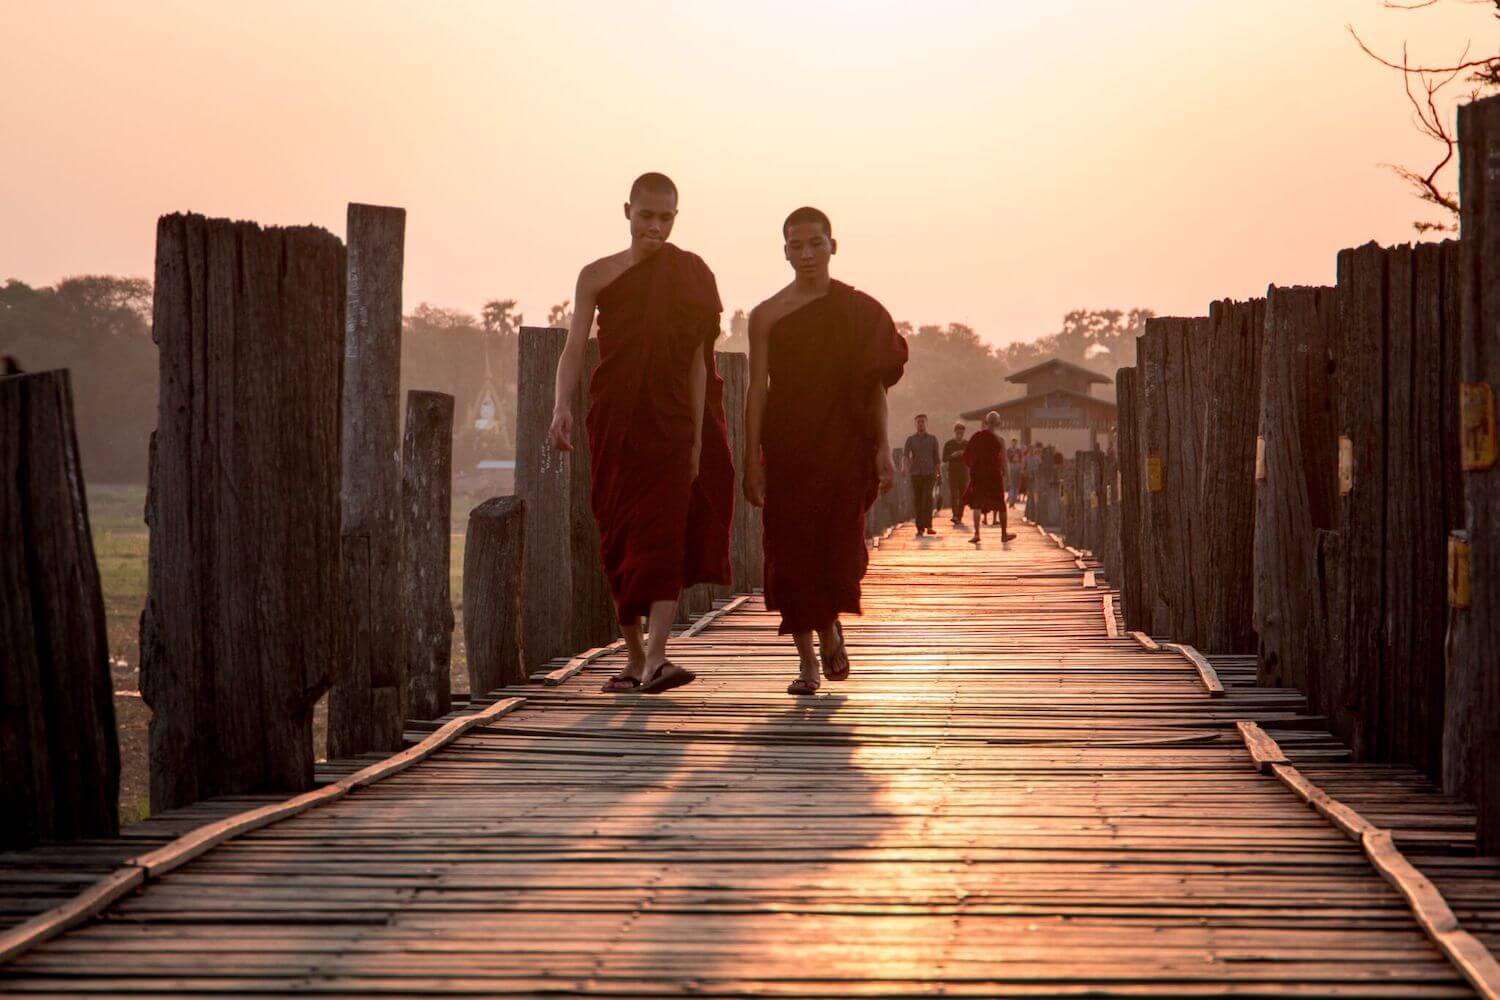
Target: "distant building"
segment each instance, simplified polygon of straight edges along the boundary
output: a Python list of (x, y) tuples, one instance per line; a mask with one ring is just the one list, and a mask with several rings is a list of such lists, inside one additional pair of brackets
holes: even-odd
[(1007, 376), (1006, 381), (1025, 386), (1024, 395), (960, 413), (964, 420), (981, 421), (990, 410), (1000, 414), (1002, 430), (1019, 431), (1022, 443), (1031, 444), (1034, 430), (1084, 432), (1070, 435), (1048, 434), (1049, 443), (1062, 448), (1066, 439), (1076, 440), (1079, 448), (1097, 448), (1099, 436), (1113, 434), (1117, 418), (1116, 403), (1091, 395), (1094, 384), (1111, 384), (1111, 379), (1089, 369), (1055, 358)]

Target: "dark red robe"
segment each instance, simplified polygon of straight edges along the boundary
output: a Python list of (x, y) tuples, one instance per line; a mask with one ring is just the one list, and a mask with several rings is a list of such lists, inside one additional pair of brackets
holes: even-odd
[(1006, 497), (1005, 449), (1001, 440), (987, 429), (981, 429), (969, 440), (962, 457), (970, 473), (969, 485), (964, 495), (964, 504), (972, 510), (982, 513), (999, 512), (1004, 508)]
[(879, 439), (869, 405), (874, 385), (892, 386), (902, 376), (908, 349), (886, 310), (871, 297), (835, 280), (828, 294), (777, 320), (768, 333), (769, 392), (762, 427), (762, 452), (766, 475), (766, 499), (763, 519), (764, 591), (767, 608), (781, 612), (781, 634), (825, 628), (839, 613), (860, 613), (860, 583), (867, 565), (864, 531), (865, 514), (879, 493), (875, 457)]
[[(600, 533), (602, 562), (622, 622), (638, 621), (655, 601), (676, 599), (683, 587), (699, 583), (730, 583), (729, 534), (733, 508), (734, 473), (724, 417), (723, 383), (714, 366), (713, 343), (718, 334), (721, 306), (712, 272), (697, 256), (666, 243), (658, 252), (629, 268), (598, 294), (600, 362), (590, 382), (586, 423), (591, 459), (591, 502)], [(695, 430), (690, 385), (692, 355), (701, 344), (708, 373), (698, 477), (694, 480), (690, 465)]]

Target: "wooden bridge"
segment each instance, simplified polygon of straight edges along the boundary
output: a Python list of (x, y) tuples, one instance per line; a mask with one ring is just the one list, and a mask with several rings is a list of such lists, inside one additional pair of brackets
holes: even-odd
[[(600, 694), (612, 657), (575, 661), (557, 684), (499, 690), (488, 718), (415, 765), (364, 787), (315, 790), (300, 812), (200, 851), (193, 842), (158, 849), (158, 866), (94, 918), (0, 964), (0, 992), (117, 995), (327, 994), (703, 996), (1466, 996), (1497, 969), (1480, 942), (1500, 943), (1500, 870), (1473, 859), (1473, 809), (1441, 797), (1414, 771), (1351, 765), (1293, 690), (1254, 688), (1254, 658), (1199, 660), (1123, 632), (1097, 567), (1030, 525), (1012, 545), (968, 546), (959, 532), (919, 541), (898, 530), (873, 552), (865, 616), (849, 623), (855, 675), (808, 700), (782, 693), (796, 666), (790, 645), (755, 598), (729, 603), (673, 653), (702, 680), (662, 698)], [(3, 870), (14, 894), (26, 877), (14, 856)]]

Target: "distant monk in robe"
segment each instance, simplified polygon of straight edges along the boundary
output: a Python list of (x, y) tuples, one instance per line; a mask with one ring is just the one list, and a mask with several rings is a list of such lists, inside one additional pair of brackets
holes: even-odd
[[(628, 652), (627, 666), (604, 684), (605, 691), (657, 693), (692, 682), (695, 674), (668, 661), (666, 647), (682, 587), (703, 583), (730, 583), (729, 536), (735, 479), (723, 411), (723, 384), (714, 367), (713, 348), (722, 309), (713, 274), (700, 258), (667, 242), (677, 213), (677, 189), (668, 177), (650, 172), (634, 181), (625, 210), (631, 237), (630, 248), (590, 263), (579, 274), (570, 329), (557, 370), (551, 441), (561, 451), (573, 450), (573, 417), (569, 403), (578, 384), (596, 308), (599, 316), (599, 364), (590, 382), (586, 426), (591, 459), (591, 502), (601, 538), (601, 555)], [(649, 623), (643, 640), (642, 617)]]
[(1002, 541), (1008, 542), (1017, 537), (1008, 531), (1007, 499), (1006, 495), (1007, 457), (1003, 439), (997, 434), (1002, 419), (996, 411), (990, 411), (984, 419), (985, 426), (971, 438), (963, 453), (963, 460), (969, 471), (969, 483), (963, 500), (972, 510), (974, 533), (969, 542), (976, 544), (981, 540), (980, 529), (982, 514), (997, 513), (1002, 532)]
[(827, 215), (814, 208), (800, 208), (784, 222), (785, 255), (795, 272), (794, 281), (752, 311), (750, 319), (750, 379), (747, 401), (743, 489), (748, 502), (763, 507), (764, 591), (767, 608), (781, 612), (780, 634), (792, 634), (800, 659), (799, 676), (787, 689), (793, 695), (812, 695), (820, 686), (820, 672), (833, 682), (847, 679), (851, 666), (838, 615), (861, 613), (860, 584), (867, 565), (864, 531), (865, 514), (879, 493), (890, 488), (896, 476), (887, 434), (886, 389), (900, 380), (908, 349), (886, 310), (870, 296), (829, 277), (829, 262), (836, 249)]

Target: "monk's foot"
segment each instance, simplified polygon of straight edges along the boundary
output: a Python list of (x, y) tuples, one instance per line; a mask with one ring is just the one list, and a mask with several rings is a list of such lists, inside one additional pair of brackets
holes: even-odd
[(815, 694), (821, 686), (819, 675), (819, 666), (816, 660), (810, 662), (803, 659), (800, 665), (800, 673), (798, 678), (788, 685), (787, 692), (795, 696), (807, 696)]
[(609, 693), (617, 693), (637, 690), (640, 686), (645, 664), (644, 659), (636, 659), (632, 657), (627, 659), (626, 666), (607, 680), (600, 690)]
[(658, 694), (690, 683), (697, 678), (693, 672), (680, 667), (665, 658), (658, 663), (653, 664), (649, 661), (643, 671), (639, 691), (643, 694)]
[(1016, 534), (1008, 532), (1004, 532), (1002, 535), (1002, 541), (1007, 542), (1014, 540), (1017, 536)]
[(643, 659), (634, 669), (634, 674), (643, 684), (649, 682), (668, 662), (667, 657), (663, 656), (657, 660)]
[(848, 679), (851, 668), (841, 624), (835, 621), (828, 631), (820, 633), (819, 644), (822, 673), (829, 681), (840, 682)]
[(981, 537), (977, 532), (968, 540), (972, 544), (976, 544), (981, 541)]

